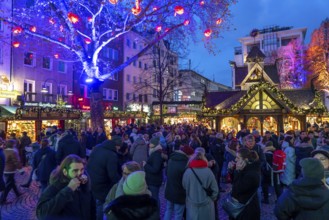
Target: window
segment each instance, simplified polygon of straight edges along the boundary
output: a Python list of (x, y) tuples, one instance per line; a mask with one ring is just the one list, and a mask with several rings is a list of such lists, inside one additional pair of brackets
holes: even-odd
[(147, 94), (144, 94), (144, 102), (148, 102), (148, 98)]
[(126, 61), (128, 61), (130, 58), (131, 57), (126, 57)]
[(133, 66), (136, 66), (136, 60), (133, 61)]
[(102, 49), (102, 54), (104, 58), (106, 58), (110, 59), (111, 55), (110, 57), (110, 49), (106, 47)]
[(136, 101), (136, 95), (137, 94), (133, 93), (133, 101)]
[(60, 72), (65, 73), (66, 71), (66, 63), (63, 61), (58, 61), (58, 72)]
[(118, 72), (114, 73), (108, 78), (111, 80), (118, 81), (118, 73), (116, 73)]
[(126, 79), (127, 77), (127, 82), (130, 82), (130, 75), (128, 73), (127, 75)]
[(144, 70), (147, 70), (148, 68), (148, 66), (145, 62), (144, 66)]
[(79, 94), (81, 97), (85, 97), (85, 85), (80, 84)]
[(156, 67), (156, 60), (153, 60), (153, 67)]
[(130, 93), (126, 93), (126, 100), (130, 100)]
[(50, 57), (43, 57), (42, 67), (45, 69), (50, 70), (52, 69), (52, 61)]
[(103, 96), (104, 100), (113, 100), (113, 90), (112, 89), (104, 88), (103, 89)]
[(58, 90), (59, 94), (66, 96), (67, 94), (67, 85), (61, 84), (59, 86), (59, 92)]
[(143, 95), (141, 94), (139, 94), (139, 102), (143, 102)]
[(27, 101), (34, 101), (34, 97), (33, 92), (34, 94), (34, 88), (35, 82), (31, 80), (24, 80), (24, 92), (26, 100)]
[(130, 40), (128, 39), (126, 39), (126, 43), (127, 47), (130, 47)]
[(118, 90), (112, 90), (113, 92), (113, 101), (118, 101)]
[(25, 52), (24, 55), (24, 64), (30, 66), (35, 66), (35, 54), (32, 52)]
[(142, 63), (143, 62), (139, 61), (139, 68), (142, 68)]
[(136, 49), (137, 47), (136, 42), (133, 42), (133, 49)]
[(133, 83), (137, 83), (137, 77), (135, 76), (133, 76)]
[(156, 98), (157, 96), (157, 90), (155, 89), (153, 89), (153, 98)]
[(112, 48), (108, 48), (107, 51), (108, 55), (106, 57), (112, 60), (118, 61), (117, 60), (119, 59), (119, 55), (118, 50)]

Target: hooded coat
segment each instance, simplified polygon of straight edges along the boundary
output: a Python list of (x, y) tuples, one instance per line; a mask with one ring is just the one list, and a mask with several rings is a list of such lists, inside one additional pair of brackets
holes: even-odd
[(295, 180), (283, 194), (279, 197), (278, 201), (274, 210), (276, 217), (280, 220), (292, 219), (296, 220), (323, 219), (329, 219), (329, 190), (325, 187), (323, 183), (320, 179), (308, 178), (300, 178), (302, 179)]
[(94, 197), (100, 201), (105, 202), (106, 196), (114, 184), (120, 180), (120, 167), (118, 155), (116, 149), (115, 143), (111, 140), (107, 140), (102, 143), (96, 146), (93, 150), (89, 158), (87, 166), (88, 173), (90, 174), (91, 180), (91, 187)]
[(83, 152), (83, 149), (80, 144), (74, 137), (74, 136), (70, 134), (67, 134), (59, 140), (58, 144), (58, 148), (56, 154), (56, 158), (58, 166), (59, 165), (63, 159), (67, 156), (71, 154), (73, 154), (77, 155), (82, 158), (85, 158), (86, 154), (85, 149)]
[(141, 161), (147, 161), (148, 155), (148, 147), (144, 139), (139, 137), (134, 141), (134, 142), (131, 147), (129, 152), (132, 158), (132, 160), (140, 164), (143, 162)]

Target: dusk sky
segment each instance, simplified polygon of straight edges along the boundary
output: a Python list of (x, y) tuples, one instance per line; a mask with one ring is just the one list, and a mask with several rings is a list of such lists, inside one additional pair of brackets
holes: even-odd
[(232, 18), (231, 22), (232, 24), (231, 30), (224, 33), (222, 38), (217, 40), (216, 43), (221, 51), (220, 53), (215, 56), (208, 53), (201, 42), (190, 47), (191, 52), (187, 60), (181, 60), (181, 68), (188, 68), (188, 59), (191, 59), (191, 68), (211, 80), (215, 77), (215, 81), (231, 87), (231, 71), (229, 61), (234, 59), (234, 47), (240, 46), (238, 39), (248, 35), (253, 28), (261, 29), (268, 26), (277, 25), (282, 27), (285, 26), (292, 26), (295, 28), (307, 27), (307, 32), (305, 42), (307, 45), (310, 40), (310, 36), (314, 29), (318, 28), (323, 20), (329, 16), (329, 0), (238, 0), (238, 4), (231, 6)]

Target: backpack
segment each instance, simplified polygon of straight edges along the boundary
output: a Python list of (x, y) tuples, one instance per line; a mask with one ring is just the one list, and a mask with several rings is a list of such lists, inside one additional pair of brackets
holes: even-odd
[(273, 172), (279, 173), (284, 172), (285, 166), (286, 155), (284, 151), (279, 149), (280, 150), (275, 150), (273, 154), (273, 163), (272, 161)]

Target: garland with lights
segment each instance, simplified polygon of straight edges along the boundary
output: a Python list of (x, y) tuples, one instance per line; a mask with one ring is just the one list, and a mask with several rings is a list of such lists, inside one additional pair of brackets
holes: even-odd
[(315, 96), (313, 101), (311, 102), (316, 104), (308, 109), (301, 108), (297, 106), (288, 98), (275, 86), (272, 85), (268, 82), (260, 82), (262, 83), (252, 85), (246, 94), (240, 98), (240, 100), (228, 109), (213, 109), (205, 107), (202, 110), (201, 115), (207, 117), (211, 117), (219, 115), (232, 115), (237, 113), (245, 104), (249, 99), (253, 97), (256, 93), (260, 91), (265, 90), (273, 94), (276, 99), (283, 102), (290, 109), (290, 113), (298, 115), (315, 114), (323, 114), (328, 112), (322, 101), (321, 96), (318, 91), (315, 92)]

